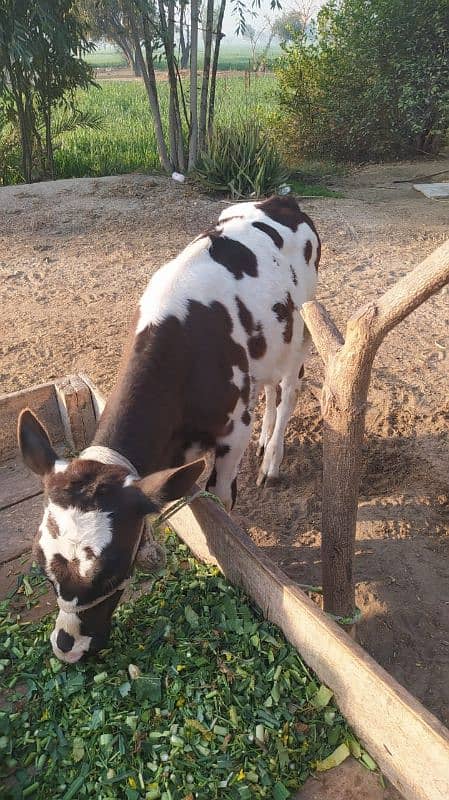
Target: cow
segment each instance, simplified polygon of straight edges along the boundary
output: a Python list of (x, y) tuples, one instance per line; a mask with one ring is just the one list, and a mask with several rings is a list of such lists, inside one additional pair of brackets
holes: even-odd
[(266, 404), (258, 445), (261, 461), (257, 485), (277, 480), (282, 459), (284, 434), (300, 388), (310, 339), (298, 309), (315, 295), (321, 243), (312, 220), (300, 210), (295, 198), (273, 196), (265, 201), (232, 204), (220, 216), (215, 228), (196, 237), (180, 254), (154, 273), (140, 300), (121, 362), (117, 382), (102, 414), (91, 446), (70, 462), (58, 458), (42, 425), (29, 409), (22, 412), (18, 426), (19, 445), (25, 463), (44, 480), (44, 515), (35, 540), (35, 555), (55, 590), (60, 611), (50, 640), (56, 657), (70, 664), (107, 646), (112, 618), (142, 543), (145, 516), (155, 514), (166, 502), (186, 494), (204, 471), (204, 454), (212, 451), (215, 460), (206, 486), (231, 510), (236, 500), (238, 467), (249, 441), (254, 408), (260, 392), (265, 389)]

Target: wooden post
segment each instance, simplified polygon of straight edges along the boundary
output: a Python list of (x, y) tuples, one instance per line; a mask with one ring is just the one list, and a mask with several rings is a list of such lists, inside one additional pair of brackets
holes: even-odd
[(323, 443), (322, 555), (322, 573), (324, 609), (340, 617), (353, 617), (355, 606), (355, 589), (353, 575), (353, 561), (360, 476), (361, 452), (364, 429), (367, 397), (373, 360), (381, 343), (388, 332), (423, 302), (449, 282), (449, 239), (426, 259), (379, 298), (362, 307), (348, 321), (344, 340), (324, 307), (319, 302), (307, 302), (300, 310), (326, 368), (321, 401), (324, 422)]

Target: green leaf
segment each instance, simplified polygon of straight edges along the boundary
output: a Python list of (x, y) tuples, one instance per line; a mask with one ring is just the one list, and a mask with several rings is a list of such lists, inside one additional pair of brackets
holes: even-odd
[(290, 792), (282, 782), (276, 782), (273, 788), (273, 800), (287, 800), (290, 796)]
[(147, 700), (153, 704), (160, 702), (162, 694), (161, 689), (161, 678), (158, 676), (140, 676), (133, 683), (133, 687), (138, 701), (141, 702)]
[(329, 688), (322, 684), (317, 692), (311, 699), (311, 704), (314, 708), (319, 709), (326, 707), (330, 701), (333, 696), (333, 692)]
[(362, 762), (369, 770), (374, 771), (378, 768), (376, 763), (369, 754), (365, 751), (363, 751), (361, 756), (361, 760)]
[(199, 618), (197, 613), (193, 609), (190, 605), (187, 605), (184, 610), (184, 614), (187, 621), (191, 627), (195, 629), (198, 628), (199, 622)]
[(343, 743), (331, 754), (328, 757), (321, 761), (317, 762), (316, 767), (317, 772), (328, 770), (337, 766), (343, 762), (350, 754), (350, 750), (347, 744)]
[(72, 758), (75, 763), (77, 763), (83, 759), (85, 751), (84, 746), (84, 740), (80, 737), (75, 737), (73, 741), (72, 754)]
[(348, 737), (347, 742), (352, 756), (357, 759), (361, 759), (360, 758), (362, 754), (362, 749), (358, 741), (352, 737)]

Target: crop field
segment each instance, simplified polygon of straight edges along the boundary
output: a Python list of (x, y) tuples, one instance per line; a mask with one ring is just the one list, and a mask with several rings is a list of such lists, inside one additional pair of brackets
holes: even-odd
[[(252, 56), (251, 48), (248, 42), (243, 40), (237, 44), (221, 44), (219, 62), (218, 66), (219, 70), (234, 70), (243, 71), (247, 69)], [(127, 66), (126, 60), (122, 53), (112, 48), (99, 49), (89, 54), (86, 58), (87, 62), (96, 68), (118, 68)], [(281, 54), (281, 49), (279, 45), (272, 45), (267, 56), (267, 61), (271, 62)], [(198, 61), (200, 67), (202, 67), (203, 59), (202, 51), (200, 49)], [(159, 69), (165, 69), (165, 62), (163, 58), (158, 62)], [(256, 50), (256, 56), (260, 51)]]
[[(92, 88), (87, 91), (79, 91), (77, 99), (80, 109), (98, 118), (98, 128), (78, 128), (60, 135), (56, 141), (55, 165), (57, 178), (109, 175), (138, 171), (160, 171), (152, 119), (144, 86), (139, 82), (104, 81), (99, 88)], [(263, 120), (274, 101), (275, 79), (270, 75), (253, 77), (250, 87), (242, 76), (221, 77), (217, 82), (216, 118), (221, 123), (228, 124), (247, 119), (252, 119), (256, 116)], [(163, 119), (167, 117), (168, 84), (160, 83), (161, 110)]]

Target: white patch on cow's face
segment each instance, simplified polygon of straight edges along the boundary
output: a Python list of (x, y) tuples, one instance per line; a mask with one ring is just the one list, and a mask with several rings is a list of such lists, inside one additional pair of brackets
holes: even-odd
[(69, 462), (61, 459), (58, 459), (55, 463), (53, 468), (55, 473), (60, 473), (64, 472), (67, 468), (69, 464)]
[[(51, 644), (55, 655), (58, 659), (68, 663), (75, 663), (80, 660), (85, 653), (89, 651), (90, 644), (92, 640), (92, 637), (80, 634), (80, 619), (76, 613), (68, 613), (60, 611), (56, 620), (55, 627), (50, 637)], [(60, 650), (57, 644), (58, 632), (63, 631), (67, 635), (72, 637), (74, 641), (71, 649), (66, 652)]]
[[(46, 559), (48, 576), (51, 577), (51, 561), (55, 555), (60, 554), (69, 561), (79, 560), (79, 573), (84, 578), (93, 568), (94, 564), (91, 555), (99, 556), (112, 539), (112, 525), (109, 512), (97, 510), (84, 512), (72, 506), (64, 508), (50, 501), (44, 512), (44, 517), (39, 530), (40, 534), (39, 543)], [(56, 523), (58, 530), (58, 535), (54, 536), (50, 531), (51, 519)], [(92, 553), (89, 552), (90, 558), (86, 554), (85, 548), (89, 548)]]

